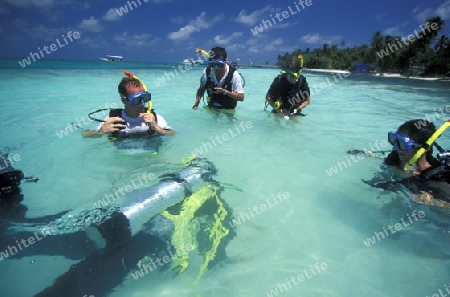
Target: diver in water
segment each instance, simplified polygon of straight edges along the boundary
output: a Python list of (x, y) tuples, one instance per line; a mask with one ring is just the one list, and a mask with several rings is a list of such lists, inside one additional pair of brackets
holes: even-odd
[[(404, 123), (394, 132), (388, 132), (388, 141), (393, 146), (393, 150), (384, 160), (384, 164), (390, 166), (399, 177), (400, 175), (400, 180), (393, 183), (400, 183), (406, 185), (411, 192), (411, 199), (420, 204), (450, 208), (450, 152), (446, 151), (436, 143), (436, 140), (450, 124), (448, 120), (437, 130), (435, 125), (427, 120), (415, 119)], [(391, 182), (379, 182), (373, 181), (364, 181), (373, 186), (382, 188), (391, 189), (395, 188)], [(435, 158), (433, 155), (433, 147), (435, 147), (439, 152)]]
[(198, 90), (197, 90), (195, 102), (192, 108), (196, 110), (205, 91), (207, 91), (208, 101), (208, 107), (214, 109), (235, 109), (238, 101), (244, 101), (244, 88), (241, 76), (236, 69), (236, 65), (227, 62), (227, 53), (225, 49), (221, 47), (214, 47), (211, 51), (212, 55), (210, 56), (204, 51), (199, 49), (208, 59), (208, 65), (203, 72)]
[[(92, 118), (91, 115), (102, 110), (95, 111), (89, 114), (90, 118), (101, 123), (96, 130), (87, 130), (82, 132), (83, 137), (101, 137), (104, 133), (116, 138), (131, 137), (143, 137), (155, 134), (166, 134), (173, 135), (175, 132), (168, 124), (162, 116), (156, 113), (152, 108), (151, 93), (149, 93), (144, 83), (134, 75), (128, 72), (124, 72), (127, 76), (122, 79), (118, 86), (118, 90), (121, 100), (124, 105), (124, 109), (111, 109), (107, 118), (103, 120)], [(146, 103), (148, 103), (148, 108), (144, 108)]]
[(287, 61), (280, 75), (277, 76), (272, 83), (266, 95), (266, 108), (268, 103), (272, 107), (274, 112), (283, 114), (288, 117), (290, 115), (301, 115), (302, 110), (311, 103), (310, 90), (306, 78), (302, 75), (303, 61), (303, 57), (301, 56), (291, 56)]
[(0, 220), (7, 220), (13, 222), (26, 222), (25, 214), (28, 209), (25, 205), (21, 204), (24, 198), (20, 186), (21, 182), (36, 182), (39, 180), (34, 177), (25, 177), (23, 171), (13, 168), (8, 154), (4, 154), (0, 159)]
[[(11, 249), (8, 259), (15, 259), (40, 255), (62, 255), (68, 258), (80, 260), (51, 284), (36, 295), (40, 297), (61, 296), (82, 296), (88, 293), (97, 296), (106, 296), (130, 275), (134, 278), (144, 277), (151, 272), (171, 272), (175, 275), (188, 271), (194, 271), (194, 284), (199, 281), (204, 273), (226, 258), (225, 246), (235, 235), (235, 228), (229, 228), (232, 218), (231, 208), (219, 197), (222, 189), (213, 177), (217, 172), (216, 167), (208, 160), (201, 158), (190, 158), (183, 163), (182, 170), (160, 176), (160, 182), (151, 186), (134, 190), (117, 199), (106, 195), (101, 206), (91, 209), (72, 211), (46, 221), (29, 224), (16, 224), (7, 228), (8, 237), (0, 237), (0, 241), (7, 246), (6, 252)], [(20, 239), (31, 237), (45, 226), (52, 226), (53, 232), (37, 243), (29, 246), (25, 249), (19, 248)]]

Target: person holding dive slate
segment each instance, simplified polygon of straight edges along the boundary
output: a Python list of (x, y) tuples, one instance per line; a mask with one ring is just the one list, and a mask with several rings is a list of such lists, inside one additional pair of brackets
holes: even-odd
[[(174, 129), (173, 131), (161, 115), (155, 113), (152, 108), (151, 93), (148, 92), (144, 83), (136, 76), (130, 72), (124, 71), (125, 76), (118, 85), (118, 91), (121, 97), (121, 100), (124, 105), (124, 109), (111, 109), (107, 118), (104, 120), (93, 118), (90, 116), (105, 109), (94, 111), (88, 115), (91, 119), (101, 123), (96, 130), (91, 130), (83, 131), (82, 134), (85, 137), (101, 137), (104, 133), (118, 138), (136, 136), (143, 136), (156, 133), (163, 134), (174, 134)], [(148, 103), (148, 108), (144, 108), (146, 103)]]
[(244, 89), (240, 74), (236, 70), (233, 64), (227, 63), (227, 54), (225, 49), (221, 47), (214, 47), (211, 51), (212, 55), (201, 49), (197, 49), (197, 52), (203, 53), (208, 60), (208, 65), (203, 72), (198, 90), (197, 90), (195, 102), (192, 109), (196, 110), (204, 93), (207, 90), (208, 106), (209, 108), (218, 109), (235, 109), (238, 101), (244, 101)]
[(273, 107), (273, 112), (285, 114), (285, 118), (289, 119), (289, 115), (301, 115), (301, 110), (311, 103), (310, 90), (306, 79), (302, 74), (303, 62), (303, 58), (300, 54), (299, 56), (291, 56), (287, 61), (280, 75), (277, 76), (272, 83), (266, 95), (266, 108), (268, 104)]

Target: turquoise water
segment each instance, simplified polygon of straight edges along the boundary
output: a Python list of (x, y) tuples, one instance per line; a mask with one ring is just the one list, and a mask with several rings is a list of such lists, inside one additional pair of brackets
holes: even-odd
[[(384, 143), (388, 131), (394, 130), (406, 120), (427, 117), (438, 126), (450, 117), (444, 110), (450, 104), (449, 83), (365, 76), (353, 74), (347, 77), (304, 71), (312, 90), (312, 103), (304, 110), (305, 116), (286, 120), (264, 110), (264, 95), (279, 70), (247, 68), (240, 70), (246, 80), (245, 101), (239, 104), (235, 115), (217, 114), (205, 109), (191, 110), (202, 69), (198, 67), (174, 77), (158, 87), (154, 81), (179, 64), (120, 63), (112, 64), (98, 62), (40, 61), (25, 70), (4, 59), (0, 67), (0, 85), (3, 92), (0, 146), (4, 152), (20, 155), (20, 160), (12, 165), (28, 175), (39, 178), (38, 183), (22, 183), (23, 203), (28, 207), (26, 217), (33, 218), (68, 210), (88, 209), (118, 184), (125, 184), (143, 172), (166, 173), (197, 149), (204, 147), (203, 155), (218, 167), (217, 181), (234, 185), (243, 191), (226, 188), (220, 196), (231, 206), (235, 217), (245, 218), (236, 227), (236, 235), (227, 246), (228, 259), (205, 273), (197, 285), (191, 285), (197, 270), (189, 270), (175, 277), (170, 274), (153, 273), (136, 280), (129, 275), (109, 296), (271, 296), (305, 296), (430, 296), (449, 286), (450, 220), (429, 207), (413, 205), (404, 192), (384, 193), (361, 182), (380, 170), (381, 160), (369, 158), (355, 161), (345, 152), (349, 147), (370, 149)], [(124, 70), (131, 71), (145, 81), (153, 95), (153, 106), (178, 133), (172, 137), (165, 137), (158, 153), (150, 152), (133, 153), (116, 147), (106, 138), (83, 139), (77, 129), (70, 130), (70, 122), (77, 122), (83, 128), (95, 128), (97, 124), (87, 121), (87, 113), (119, 102), (116, 88)], [(38, 255), (0, 261), (2, 296), (32, 296), (45, 288), (77, 262), (60, 256)], [(415, 210), (424, 212), (425, 218), (403, 227), (396, 238), (382, 239), (368, 247), (364, 241), (410, 215)], [(446, 148), (450, 147), (449, 132), (440, 137), (439, 143)], [(288, 197), (275, 205), (273, 201), (279, 193)], [(211, 141), (225, 134), (229, 137), (221, 143)], [(439, 108), (445, 108), (438, 116), (434, 111)], [(61, 131), (67, 128), (67, 136), (62, 136)]]

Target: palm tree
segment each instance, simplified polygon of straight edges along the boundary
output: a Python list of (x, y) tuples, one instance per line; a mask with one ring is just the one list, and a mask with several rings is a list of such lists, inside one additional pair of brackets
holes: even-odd
[(372, 63), (373, 61), (372, 57), (370, 53), (370, 49), (367, 44), (363, 44), (360, 48), (360, 57), (362, 58), (362, 62), (365, 63)]
[[(419, 39), (414, 43), (417, 47), (417, 50), (423, 53), (428, 49), (438, 34), (439, 31), (443, 28), (444, 22), (439, 15), (431, 18), (427, 20), (426, 24), (430, 23), (429, 28), (431, 27), (431, 30), (427, 29), (424, 28), (420, 39)], [(432, 28), (436, 27), (436, 29), (435, 30)]]
[(372, 55), (374, 56), (375, 60), (375, 64), (378, 69), (380, 69), (380, 65), (381, 63), (379, 58), (377, 54), (378, 53), (386, 47), (384, 46), (386, 46), (384, 37), (381, 31), (376, 31), (378, 32), (375, 32), (371, 39)]
[(447, 48), (448, 44), (450, 41), (450, 39), (444, 35), (442, 35), (440, 39), (437, 42), (434, 47), (434, 49), (438, 52), (440, 52)]
[(396, 37), (388, 35), (383, 39), (385, 39), (384, 43), (389, 47), (389, 55), (384, 57), (383, 59), (383, 63), (382, 63), (384, 70), (397, 71), (398, 69), (397, 64), (400, 54), (404, 49), (398, 45), (397, 40), (401, 38), (400, 37)]

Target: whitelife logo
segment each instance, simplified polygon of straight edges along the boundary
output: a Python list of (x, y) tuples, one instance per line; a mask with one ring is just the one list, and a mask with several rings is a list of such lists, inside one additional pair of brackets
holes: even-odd
[(280, 13), (275, 13), (275, 18), (271, 15), (270, 16), (270, 20), (262, 20), (260, 25), (250, 29), (253, 34), (253, 35), (257, 35), (258, 33), (262, 33), (264, 30), (269, 28), (277, 24), (276, 18), (279, 22), (281, 22), (286, 19), (298, 13), (303, 9), (303, 10), (312, 5), (312, 0), (308, 0), (304, 1), (303, 0), (299, 0), (298, 2), (299, 3), (295, 2), (294, 3), (296, 10), (293, 10), (291, 6), (287, 6), (289, 11), (284, 11)]
[(73, 34), (70, 30), (65, 37), (64, 33), (62, 36), (65, 43), (64, 44), (60, 42), (59, 38), (56, 39), (57, 46), (55, 43), (54, 43), (49, 46), (44, 45), (42, 50), (39, 46), (38, 49), (39, 53), (36, 53), (30, 52), (29, 56), (21, 61), (18, 62), (21, 67), (24, 68), (27, 66), (31, 65), (31, 58), (35, 63), (37, 59), (38, 60), (39, 60), (45, 56), (43, 52), (43, 49), (47, 55), (48, 55), (57, 50), (69, 44), (70, 43), (66, 40), (69, 39), (71, 43), (72, 42), (77, 39), (79, 39), (81, 35), (78, 31), (73, 32)]

